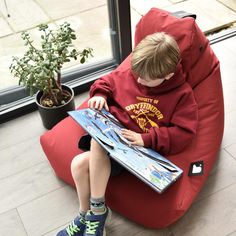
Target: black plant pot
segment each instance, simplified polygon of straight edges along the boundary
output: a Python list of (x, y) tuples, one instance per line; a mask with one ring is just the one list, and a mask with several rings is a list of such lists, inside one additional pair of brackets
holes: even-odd
[(36, 95), (36, 102), (43, 124), (45, 128), (50, 129), (60, 121), (69, 115), (68, 114), (67, 112), (70, 111), (75, 110), (74, 97), (74, 90), (69, 87), (65, 85), (62, 85), (62, 89), (68, 91), (72, 95), (70, 100), (66, 103), (65, 104), (58, 107), (49, 108), (47, 107), (42, 106), (39, 101), (43, 93), (40, 90)]

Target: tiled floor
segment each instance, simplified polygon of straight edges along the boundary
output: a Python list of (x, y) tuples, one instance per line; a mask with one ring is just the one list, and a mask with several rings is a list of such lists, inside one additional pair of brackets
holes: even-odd
[[(39, 143), (39, 136), (45, 132), (40, 120), (38, 112), (36, 111), (6, 123), (0, 125), (0, 235), (23, 236), (52, 236), (76, 215), (78, 207), (78, 203), (75, 190), (65, 184), (56, 177), (47, 160), (43, 152)], [(107, 235), (120, 236), (156, 236), (161, 235), (178, 236), (182, 235), (191, 236), (197, 236), (201, 235), (206, 236), (236, 236), (236, 94), (236, 82), (235, 78), (236, 70), (236, 37), (234, 37), (213, 45), (213, 48), (221, 63), (222, 78), (225, 102), (225, 130), (219, 158), (204, 187), (200, 194), (185, 216), (175, 224), (163, 230), (152, 230), (146, 229), (113, 212), (113, 221), (109, 225), (107, 229)], [(79, 105), (87, 96), (87, 92), (76, 97), (76, 104)], [(225, 4), (234, 4), (234, 1), (222, 1)], [(161, 1), (163, 4), (171, 1)]]

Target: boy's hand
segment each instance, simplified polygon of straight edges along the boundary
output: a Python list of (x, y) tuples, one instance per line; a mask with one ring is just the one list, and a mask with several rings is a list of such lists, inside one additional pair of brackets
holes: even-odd
[(95, 96), (93, 97), (88, 100), (88, 104), (89, 108), (94, 108), (100, 110), (103, 108), (105, 108), (108, 112), (109, 110), (109, 106), (108, 108), (107, 102), (105, 98), (100, 96)]
[(131, 144), (140, 146), (144, 146), (144, 143), (142, 137), (140, 133), (137, 133), (133, 131), (125, 129), (124, 128), (121, 132), (122, 135), (129, 141), (130, 141)]

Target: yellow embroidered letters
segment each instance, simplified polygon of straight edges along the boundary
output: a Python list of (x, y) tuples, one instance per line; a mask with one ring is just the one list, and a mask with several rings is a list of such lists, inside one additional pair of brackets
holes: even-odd
[(144, 132), (148, 132), (148, 129), (152, 127), (159, 127), (156, 121), (159, 120), (163, 119), (163, 115), (159, 109), (155, 106), (153, 104), (157, 105), (156, 104), (158, 103), (158, 100), (150, 98), (137, 97), (137, 100), (142, 101), (137, 103), (128, 105), (125, 109), (128, 111), (132, 119), (136, 120), (135, 121)]

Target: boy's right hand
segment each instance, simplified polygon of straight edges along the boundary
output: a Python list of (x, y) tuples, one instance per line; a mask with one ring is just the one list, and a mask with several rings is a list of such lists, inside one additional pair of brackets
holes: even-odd
[(107, 102), (105, 98), (100, 96), (95, 96), (93, 97), (88, 100), (88, 104), (89, 108), (92, 108), (100, 110), (103, 108), (105, 108), (108, 112), (109, 110), (109, 106), (108, 108)]

